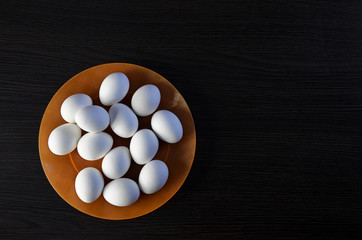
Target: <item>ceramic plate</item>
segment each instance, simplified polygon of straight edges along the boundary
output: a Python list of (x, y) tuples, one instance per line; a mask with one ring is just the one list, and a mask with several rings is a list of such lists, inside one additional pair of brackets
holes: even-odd
[[(163, 205), (177, 192), (184, 182), (191, 168), (195, 154), (196, 142), (195, 128), (191, 112), (185, 100), (175, 87), (163, 77), (154, 71), (137, 65), (124, 63), (110, 63), (90, 68), (74, 76), (59, 89), (48, 104), (43, 116), (39, 132), (39, 152), (43, 169), (51, 185), (62, 198), (72, 206), (82, 212), (95, 217), (114, 220), (128, 219), (138, 217), (151, 212)], [(176, 114), (183, 125), (184, 135), (180, 142), (173, 144), (169, 144), (160, 140), (159, 151), (154, 158), (164, 161), (169, 169), (169, 177), (167, 182), (161, 190), (151, 195), (141, 194), (137, 202), (127, 207), (117, 207), (106, 202), (102, 195), (95, 202), (87, 204), (81, 201), (76, 194), (74, 184), (77, 173), (85, 167), (94, 167), (100, 170), (102, 159), (95, 161), (88, 161), (81, 158), (76, 149), (68, 155), (60, 156), (54, 154), (49, 150), (47, 142), (51, 131), (60, 125), (66, 123), (62, 118), (60, 112), (61, 105), (66, 98), (77, 93), (86, 93), (93, 99), (93, 104), (103, 106), (108, 112), (109, 108), (100, 104), (98, 97), (99, 88), (104, 78), (114, 72), (123, 72), (128, 76), (130, 83), (130, 89), (126, 97), (120, 102), (129, 106), (132, 95), (138, 88), (146, 84), (155, 84), (161, 92), (161, 103), (157, 110), (168, 110)], [(113, 148), (119, 146), (129, 146), (130, 139), (123, 139), (115, 135), (109, 127), (105, 131), (111, 134), (114, 140)], [(138, 177), (141, 167), (132, 161), (130, 169), (125, 176), (138, 182)], [(150, 123), (151, 116), (145, 117), (139, 117), (139, 129), (151, 128)], [(111, 181), (105, 177), (105, 184)]]

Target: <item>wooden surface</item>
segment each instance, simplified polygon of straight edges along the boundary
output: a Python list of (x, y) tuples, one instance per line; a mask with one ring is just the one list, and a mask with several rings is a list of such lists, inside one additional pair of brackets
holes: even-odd
[[(360, 239), (362, 218), (362, 1), (125, 1), (91, 1), (0, 1), (0, 106), (1, 110), (0, 153), (0, 239), (344, 239)], [(49, 101), (58, 88), (74, 75), (89, 67), (110, 62), (130, 62), (153, 69), (172, 82), (185, 98), (193, 114), (197, 135), (196, 157), (189, 176), (180, 190), (170, 201), (153, 213), (129, 221), (107, 221), (88, 216), (74, 209), (61, 199), (48, 183), (41, 166), (38, 153), (38, 132), (42, 115)]]

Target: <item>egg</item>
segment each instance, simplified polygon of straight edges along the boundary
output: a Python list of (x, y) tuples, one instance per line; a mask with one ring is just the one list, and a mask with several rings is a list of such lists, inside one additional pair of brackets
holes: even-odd
[(112, 137), (108, 134), (104, 132), (101, 132), (97, 133), (88, 133), (82, 136), (79, 141), (77, 147), (78, 152), (81, 157), (86, 160), (92, 161), (97, 160), (103, 157), (109, 152), (112, 147), (113, 143), (113, 141)]
[(177, 116), (173, 113), (169, 111), (165, 110), (161, 110), (159, 111), (158, 111), (152, 116), (151, 121), (151, 125), (152, 129), (160, 139), (166, 142), (171, 143), (175, 143), (181, 140), (181, 139), (183, 135), (183, 128), (181, 123)]
[(142, 129), (135, 133), (130, 142), (130, 151), (132, 158), (137, 164), (141, 165), (145, 164), (151, 160), (154, 157), (158, 150), (159, 144), (158, 140), (156, 136), (151, 130), (147, 129)]
[(60, 126), (59, 126), (53, 130), (49, 136), (48, 141), (48, 146), (51, 152), (52, 152), (57, 155), (65, 155), (73, 151), (76, 147), (79, 140), (81, 136), (81, 129), (75, 124), (71, 123), (67, 123)]
[(93, 105), (80, 109), (75, 116), (75, 120), (78, 126), (85, 131), (90, 132), (100, 132), (104, 130), (108, 127), (110, 120), (108, 112), (103, 108), (99, 106)]
[(136, 182), (130, 179), (126, 178), (120, 178), (112, 181), (107, 184), (104, 189), (103, 194), (104, 199), (111, 204), (119, 207), (123, 207), (128, 206), (132, 204), (137, 201), (140, 195), (140, 191), (138, 186)]
[(130, 166), (131, 162), (131, 158), (130, 153), (127, 147), (121, 146), (113, 149), (104, 156), (102, 163), (102, 170), (104, 174), (107, 178), (114, 179), (122, 177), (128, 170)]
[(126, 95), (128, 91), (130, 86), (129, 81), (127, 77), (124, 73), (119, 72), (115, 72), (107, 76), (103, 81), (100, 88), (99, 93), (99, 98), (102, 104), (106, 106), (110, 106), (121, 101)]
[(104, 180), (102, 175), (98, 169), (91, 167), (87, 167), (80, 171), (76, 177), (75, 184), (75, 189), (78, 196), (83, 202), (87, 203), (91, 203), (98, 199), (102, 193), (104, 186)]
[(129, 107), (123, 104), (119, 103), (114, 105), (110, 108), (109, 112), (110, 120), (110, 125), (113, 131), (119, 136), (123, 138), (128, 138), (132, 137), (137, 130), (139, 124), (137, 116), (134, 113)]
[(92, 105), (92, 100), (89, 96), (85, 94), (79, 93), (80, 94), (75, 94), (71, 96), (70, 96), (62, 103), (61, 108), (61, 115), (64, 120), (71, 123), (75, 123), (75, 116), (78, 111), (83, 108)]
[(131, 104), (132, 108), (137, 115), (140, 116), (147, 116), (153, 113), (157, 108), (159, 106), (161, 97), (159, 89), (154, 85), (150, 84), (148, 84), (141, 87), (134, 93), (132, 97)]
[(160, 190), (165, 184), (168, 178), (169, 173), (167, 165), (162, 161), (158, 160), (153, 160), (144, 165), (140, 172), (139, 179), (139, 184), (140, 190), (144, 193), (148, 194), (152, 194)]

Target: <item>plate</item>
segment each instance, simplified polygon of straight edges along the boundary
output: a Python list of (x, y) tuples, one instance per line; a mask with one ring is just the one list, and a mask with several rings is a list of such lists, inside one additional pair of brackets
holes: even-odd
[[(132, 64), (124, 63), (109, 63), (90, 68), (74, 76), (61, 87), (51, 99), (44, 113), (39, 132), (39, 151), (41, 163), (46, 176), (55, 191), (69, 204), (80, 211), (89, 215), (103, 219), (118, 220), (135, 218), (150, 213), (164, 204), (179, 190), (188, 175), (194, 160), (196, 145), (196, 135), (194, 123), (190, 109), (182, 96), (172, 84), (159, 74), (147, 68)], [(108, 112), (109, 108), (101, 105), (98, 96), (100, 86), (105, 77), (114, 72), (122, 72), (126, 74), (130, 82), (129, 92), (121, 102), (129, 106), (132, 95), (138, 88), (146, 84), (155, 84), (161, 92), (161, 101), (157, 110), (168, 110), (176, 114), (183, 125), (184, 135), (178, 143), (169, 144), (160, 140), (159, 150), (155, 158), (165, 162), (169, 169), (169, 178), (163, 188), (158, 192), (149, 195), (141, 193), (140, 197), (136, 203), (126, 207), (117, 207), (106, 202), (102, 195), (94, 203), (84, 203), (78, 197), (75, 191), (75, 179), (78, 172), (86, 167), (94, 167), (100, 170), (102, 159), (95, 161), (88, 161), (81, 158), (76, 149), (68, 155), (60, 156), (53, 154), (48, 147), (48, 138), (52, 130), (62, 124), (66, 123), (62, 118), (60, 112), (61, 105), (66, 98), (77, 93), (85, 93), (93, 99), (93, 104), (103, 106)], [(108, 126), (105, 131), (112, 135), (114, 141), (113, 148), (119, 146), (129, 146), (130, 139), (123, 139), (115, 135)], [(138, 177), (141, 167), (132, 161), (130, 169), (125, 176), (138, 182)], [(151, 128), (150, 123), (151, 116), (139, 117), (139, 129)], [(106, 185), (110, 180), (104, 177)]]

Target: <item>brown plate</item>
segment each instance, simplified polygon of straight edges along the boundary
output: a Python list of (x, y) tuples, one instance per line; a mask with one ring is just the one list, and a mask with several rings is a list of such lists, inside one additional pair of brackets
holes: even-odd
[[(184, 182), (191, 168), (195, 154), (196, 142), (196, 132), (191, 112), (185, 100), (175, 87), (163, 77), (154, 71), (137, 65), (124, 63), (111, 63), (92, 67), (74, 76), (58, 90), (49, 103), (44, 113), (39, 132), (39, 150), (41, 162), (45, 173), (49, 181), (57, 193), (72, 206), (80, 211), (92, 216), (105, 219), (117, 220), (135, 218), (146, 214), (158, 208), (164, 204), (177, 192)], [(171, 111), (177, 115), (183, 125), (184, 135), (180, 142), (173, 144), (169, 144), (160, 140), (159, 150), (154, 159), (163, 160), (169, 167), (169, 177), (167, 182), (161, 190), (151, 195), (141, 194), (137, 202), (127, 207), (117, 207), (108, 203), (102, 196), (94, 202), (89, 204), (82, 202), (78, 197), (75, 191), (75, 179), (78, 172), (84, 168), (91, 166), (101, 170), (102, 159), (95, 161), (88, 161), (81, 158), (76, 150), (67, 155), (59, 156), (52, 153), (48, 147), (48, 138), (52, 130), (62, 124), (66, 123), (62, 118), (60, 112), (61, 105), (66, 98), (77, 93), (86, 93), (92, 98), (95, 105), (101, 105), (97, 95), (103, 79), (112, 72), (123, 72), (128, 76), (130, 83), (130, 89), (126, 97), (121, 102), (129, 106), (132, 94), (140, 87), (146, 84), (155, 84), (161, 92), (161, 103), (157, 110), (165, 109)], [(138, 177), (141, 166), (132, 161), (130, 169), (125, 176), (138, 182)], [(111, 134), (114, 140), (113, 148), (119, 146), (129, 146), (130, 139), (122, 139), (114, 134), (108, 127), (105, 131)], [(150, 116), (146, 117), (139, 117), (139, 129), (150, 128)], [(105, 183), (111, 181), (105, 177)], [(108, 111), (110, 107), (104, 107)]]

